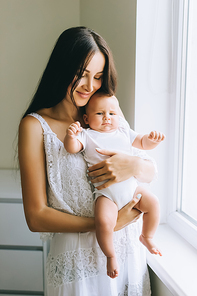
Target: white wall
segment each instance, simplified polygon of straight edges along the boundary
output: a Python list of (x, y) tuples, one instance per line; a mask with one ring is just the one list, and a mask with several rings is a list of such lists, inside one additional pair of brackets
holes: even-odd
[(68, 27), (80, 25), (79, 0), (27, 0), (0, 0), (0, 58), (0, 102), (1, 106), (0, 111), (0, 168), (12, 168), (15, 166), (14, 159), (14, 150), (17, 142), (13, 143), (17, 133), (17, 128), (22, 114), (26, 108), (34, 92), (36, 86), (59, 34)]
[(132, 127), (133, 127), (134, 123), (135, 86), (135, 45), (136, 23), (136, 0), (96, 0), (82, 0), (80, 3), (80, 24), (89, 27), (93, 29), (105, 38), (111, 49), (114, 57), (118, 74), (118, 87), (117, 96), (120, 102), (121, 109)]

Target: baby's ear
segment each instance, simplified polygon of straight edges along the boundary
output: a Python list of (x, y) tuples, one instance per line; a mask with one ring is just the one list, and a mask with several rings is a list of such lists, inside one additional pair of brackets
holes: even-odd
[(83, 117), (85, 124), (88, 124), (88, 118), (87, 114), (84, 114)]

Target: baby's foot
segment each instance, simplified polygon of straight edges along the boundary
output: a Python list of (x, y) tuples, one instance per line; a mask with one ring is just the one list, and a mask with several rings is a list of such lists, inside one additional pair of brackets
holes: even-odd
[(148, 249), (150, 253), (162, 256), (162, 253), (161, 252), (154, 243), (152, 238), (150, 238), (146, 237), (141, 234), (139, 239), (142, 244), (144, 244), (147, 249)]
[(116, 257), (107, 257), (107, 275), (112, 278), (116, 278), (118, 275), (118, 266), (117, 262)]

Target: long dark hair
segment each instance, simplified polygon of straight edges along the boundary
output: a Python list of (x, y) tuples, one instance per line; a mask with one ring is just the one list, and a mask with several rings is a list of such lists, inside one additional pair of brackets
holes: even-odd
[(28, 113), (35, 112), (43, 108), (49, 108), (55, 106), (65, 98), (67, 91), (69, 85), (73, 82), (70, 94), (72, 100), (76, 107), (76, 105), (73, 96), (73, 91), (77, 86), (88, 64), (95, 53), (95, 52), (99, 51), (103, 53), (105, 57), (105, 62), (102, 85), (100, 90), (110, 95), (114, 94), (116, 90), (117, 80), (117, 75), (112, 54), (105, 40), (101, 36), (90, 29), (85, 27), (74, 27), (66, 30), (61, 34), (56, 43), (48, 62), (36, 91), (30, 104), (23, 116), (23, 119)]

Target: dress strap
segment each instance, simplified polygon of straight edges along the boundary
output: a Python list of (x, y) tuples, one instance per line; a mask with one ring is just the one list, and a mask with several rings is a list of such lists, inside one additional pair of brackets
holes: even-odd
[(40, 123), (45, 134), (50, 134), (48, 133), (56, 135), (51, 129), (50, 127), (43, 117), (37, 113), (29, 113), (31, 114), (27, 114), (37, 119)]

